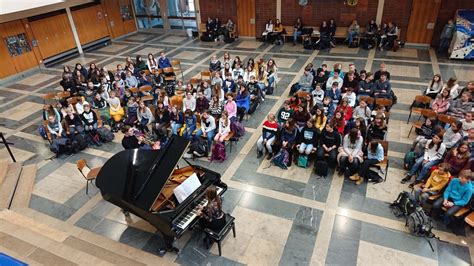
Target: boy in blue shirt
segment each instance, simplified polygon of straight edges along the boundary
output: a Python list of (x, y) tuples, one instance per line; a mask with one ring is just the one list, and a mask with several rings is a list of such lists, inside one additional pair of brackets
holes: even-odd
[(471, 199), (473, 192), (473, 186), (471, 181), (472, 173), (470, 170), (464, 170), (460, 172), (459, 177), (451, 180), (442, 197), (435, 201), (433, 205), (433, 213), (434, 217), (439, 215), (442, 207), (445, 207), (447, 210), (445, 214), (445, 222), (449, 222), (450, 218), (458, 211), (463, 207), (468, 204)]

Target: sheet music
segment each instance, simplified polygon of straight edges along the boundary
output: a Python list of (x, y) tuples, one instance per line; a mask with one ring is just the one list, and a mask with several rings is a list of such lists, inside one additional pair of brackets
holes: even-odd
[(181, 203), (190, 195), (197, 189), (201, 186), (201, 185), (200, 181), (196, 173), (194, 173), (186, 179), (182, 184), (176, 187), (173, 191), (173, 192), (179, 203)]

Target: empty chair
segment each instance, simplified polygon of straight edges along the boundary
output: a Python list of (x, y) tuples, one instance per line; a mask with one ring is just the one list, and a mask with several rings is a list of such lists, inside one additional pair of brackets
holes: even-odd
[(206, 80), (210, 80), (211, 78), (211, 72), (207, 70), (204, 70), (200, 72), (201, 78), (201, 80), (206, 81)]
[(184, 74), (182, 70), (180, 60), (174, 59), (175, 60), (171, 60), (171, 64), (173, 68), (175, 74), (176, 73), (180, 73), (182, 75), (182, 79), (184, 79)]
[(43, 100), (43, 104), (45, 104), (49, 101), (51, 100), (55, 100), (56, 98), (56, 93), (54, 92), (50, 92), (46, 94), (41, 97)]
[(375, 101), (375, 99), (369, 96), (362, 96), (358, 99), (360, 100), (358, 101), (363, 100), (369, 105), (373, 105)]
[(175, 81), (176, 79), (176, 74), (175, 76), (173, 67), (168, 67), (163, 69), (163, 73), (165, 76), (164, 80), (167, 81)]
[(420, 114), (419, 118), (421, 118), (421, 111), (424, 109), (429, 108), (430, 103), (432, 99), (428, 96), (422, 95), (417, 95), (410, 109), (410, 111), (409, 116), (407, 120), (407, 124), (409, 123), (412, 113), (415, 113)]
[(81, 159), (77, 161), (77, 167), (79, 171), (86, 180), (86, 194), (88, 194), (88, 187), (89, 183), (92, 183), (96, 178), (101, 169), (101, 167), (92, 168), (88, 167), (87, 162), (85, 159)]
[(154, 100), (154, 97), (151, 95), (152, 87), (148, 85), (147, 85), (139, 87), (139, 91), (141, 92), (142, 96), (141, 95), (141, 100), (146, 101), (150, 101)]

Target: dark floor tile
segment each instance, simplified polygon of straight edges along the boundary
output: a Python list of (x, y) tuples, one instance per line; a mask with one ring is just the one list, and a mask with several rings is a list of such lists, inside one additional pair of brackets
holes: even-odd
[(244, 192), (240, 200), (238, 205), (242, 207), (248, 208), (258, 212), (261, 212), (272, 215), (290, 220), (293, 220), (298, 210), (298, 205), (287, 202), (274, 199), (248, 192)]
[(70, 216), (76, 212), (76, 210), (64, 204), (61, 204), (39, 196), (32, 194), (30, 203), (29, 208), (33, 209), (63, 221), (67, 220)]
[(136, 228), (134, 227), (130, 227), (124, 224), (114, 221), (107, 219), (103, 219), (93, 230), (93, 232), (107, 237), (111, 239), (128, 245), (139, 249), (143, 248), (153, 235), (153, 234)]
[(93, 231), (93, 230), (100, 222), (103, 218), (102, 217), (98, 217), (90, 213), (87, 213), (79, 219), (75, 224), (77, 226), (81, 228), (89, 231)]
[(329, 265), (356, 265), (357, 261), (359, 244), (361, 233), (362, 226), (362, 222), (360, 221), (338, 215), (336, 215), (332, 234), (325, 263)]
[(457, 245), (449, 243), (443, 241), (429, 240), (432, 241), (436, 241), (438, 249), (438, 261), (439, 265), (472, 265), (471, 257), (470, 255), (469, 248), (466, 246)]

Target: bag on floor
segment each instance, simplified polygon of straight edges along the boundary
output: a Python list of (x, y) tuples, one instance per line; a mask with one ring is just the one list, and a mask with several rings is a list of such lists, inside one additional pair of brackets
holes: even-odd
[(308, 156), (306, 155), (299, 155), (298, 157), (297, 164), (299, 167), (306, 168), (309, 166)]
[(285, 170), (288, 169), (289, 157), (289, 153), (285, 148), (281, 148), (279, 152), (272, 158), (271, 163)]
[(235, 40), (235, 38), (229, 37), (225, 37), (224, 40), (225, 43), (233, 43)]
[(194, 138), (190, 145), (190, 149), (191, 153), (195, 155), (195, 157), (203, 157), (208, 155), (208, 149), (207, 140), (202, 139), (200, 138), (196, 138), (195, 140)]
[(434, 236), (432, 232), (433, 226), (431, 217), (429, 217), (421, 207), (418, 207), (414, 212), (407, 216), (406, 222), (405, 226), (407, 226), (410, 233), (417, 236), (430, 237), (430, 238)]
[(51, 143), (50, 146), (50, 151), (58, 155), (61, 154), (68, 152), (66, 146), (68, 141), (70, 141), (69, 139), (65, 138), (54, 138)]
[(46, 140), (48, 140), (48, 137), (46, 129), (44, 125), (40, 125), (38, 128), (38, 132), (41, 137)]
[(407, 170), (411, 169), (415, 162), (417, 155), (415, 152), (416, 151), (409, 151), (409, 152), (405, 154), (404, 161), (404, 169)]
[(416, 208), (416, 201), (413, 195), (409, 192), (404, 191), (399, 194), (397, 198), (390, 206), (392, 210), (396, 217), (400, 217), (404, 216), (406, 217), (415, 212)]
[(113, 141), (114, 137), (115, 137), (113, 133), (108, 129), (106, 127), (102, 127), (97, 129), (97, 133), (99, 134), (100, 141), (107, 143)]
[(316, 175), (320, 176), (321, 177), (326, 177), (328, 174), (328, 169), (329, 167), (327, 162), (325, 161), (318, 161), (315, 163), (315, 167), (314, 167)]
[(213, 161), (218, 161), (222, 162), (226, 160), (226, 156), (225, 145), (223, 142), (216, 142), (212, 151), (211, 158), (210, 160)]
[(78, 134), (73, 137), (73, 142), (76, 142), (77, 147), (79, 151), (87, 148), (89, 143), (88, 144), (88, 139), (85, 138), (85, 135), (81, 134)]
[(307, 50), (313, 50), (314, 46), (310, 38), (308, 38), (304, 40), (303, 44), (303, 48)]
[(266, 89), (265, 94), (268, 95), (272, 95), (274, 91), (274, 87), (270, 86), (269, 85)]
[(214, 40), (214, 39), (210, 34), (206, 34), (206, 33), (202, 35), (200, 39), (201, 41), (206, 42), (213, 42)]
[(377, 171), (374, 169), (369, 169), (367, 173), (367, 177), (368, 181), (376, 183), (379, 183), (383, 181), (383, 176), (382, 178), (379, 174), (379, 171)]
[(299, 87), (299, 83), (297, 83), (299, 82), (295, 83), (291, 86), (289, 94), (292, 95), (298, 91)]
[(245, 129), (243, 125), (239, 121), (235, 120), (236, 121), (232, 121), (230, 127), (231, 131), (234, 132), (234, 138), (239, 138), (245, 135)]

